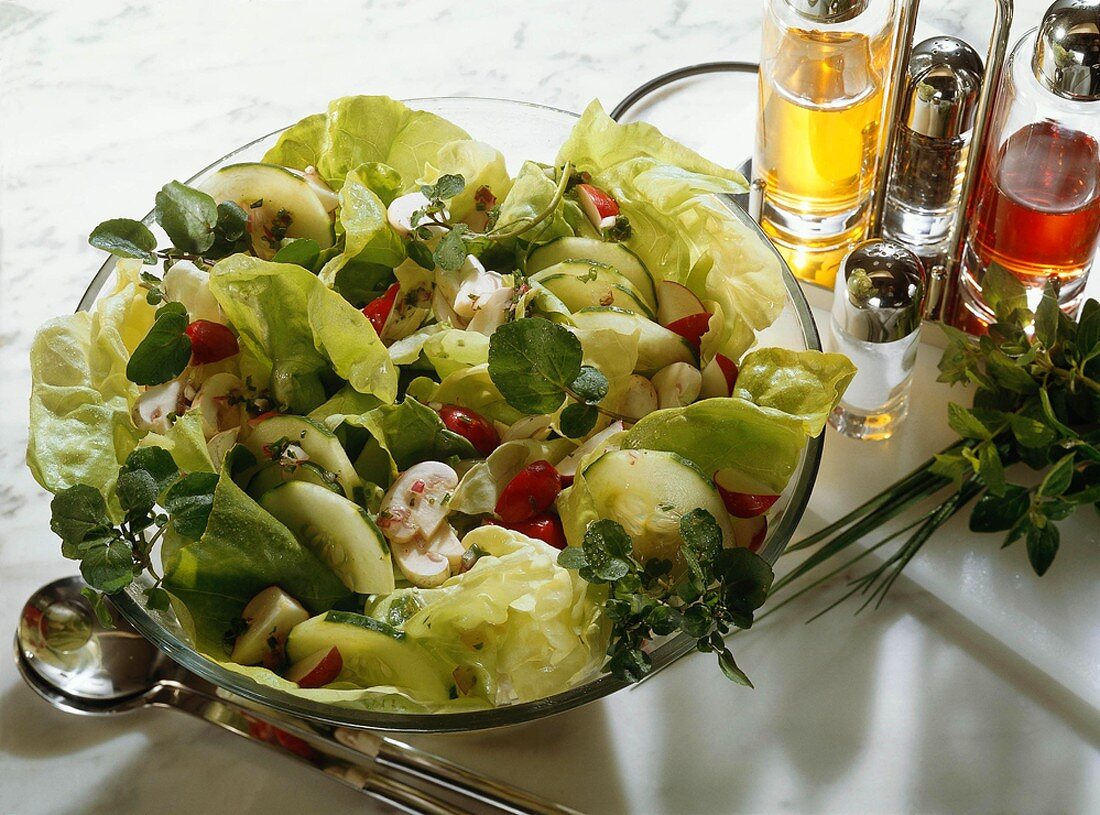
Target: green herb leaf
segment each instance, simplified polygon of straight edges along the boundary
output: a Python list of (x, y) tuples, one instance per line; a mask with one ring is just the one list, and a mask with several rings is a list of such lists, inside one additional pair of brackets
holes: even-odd
[(136, 384), (149, 386), (161, 384), (177, 376), (186, 368), (191, 356), (191, 342), (185, 331), (189, 323), (186, 313), (181, 314), (176, 310), (168, 310), (166, 305), (159, 312), (153, 326), (135, 349), (128, 362), (126, 370), (127, 378)]
[(201, 255), (213, 245), (215, 238), (214, 230), (218, 222), (219, 215), (217, 205), (213, 198), (205, 193), (173, 180), (156, 194), (155, 220), (165, 231), (175, 247), (183, 252)]
[(1008, 485), (1003, 495), (999, 496), (987, 491), (975, 506), (970, 518), (969, 525), (970, 530), (976, 532), (991, 532), (1009, 530), (1028, 512), (1030, 505), (1030, 491), (1018, 485)]
[(994, 262), (990, 265), (982, 281), (982, 293), (986, 302), (996, 315), (999, 322), (1005, 323), (1020, 322), (1018, 313), (1028, 311), (1026, 289), (1016, 276), (1004, 267)]
[(571, 390), (579, 397), (590, 403), (598, 403), (608, 394), (609, 383), (605, 375), (594, 367), (585, 365), (581, 367), (580, 372), (570, 385)]
[(469, 252), (463, 236), (469, 231), (465, 225), (459, 224), (448, 231), (440, 241), (433, 253), (433, 259), (435, 264), (445, 271), (456, 272), (464, 266)]
[(1028, 448), (1041, 448), (1052, 444), (1057, 438), (1057, 433), (1047, 425), (1037, 419), (1021, 414), (1013, 414), (1010, 418), (1011, 428), (1014, 436), (1021, 446)]
[(1048, 349), (1053, 348), (1058, 339), (1058, 332), (1061, 312), (1058, 302), (1056, 291), (1052, 282), (1048, 282), (1044, 290), (1042, 298), (1035, 312), (1034, 323), (1035, 338)]
[(630, 561), (632, 546), (631, 540), (621, 525), (609, 519), (600, 519), (591, 524), (586, 531), (583, 540), (583, 548), (588, 570), (601, 581), (612, 582), (626, 576), (630, 570)]
[(559, 422), (562, 435), (572, 439), (579, 439), (585, 436), (594, 428), (599, 415), (598, 410), (595, 406), (581, 403), (574, 403), (565, 407), (560, 414)]
[(197, 541), (205, 531), (213, 504), (214, 492), (219, 477), (216, 473), (194, 472), (184, 476), (171, 486), (165, 494), (164, 507), (171, 517), (172, 526), (180, 535)]
[(731, 652), (727, 649), (722, 649), (718, 654), (719, 665), (723, 673), (727, 678), (736, 683), (747, 687), (754, 688), (752, 683), (747, 676), (737, 665)]
[(488, 369), (491, 380), (508, 403), (514, 408), (528, 414), (554, 413), (565, 399), (565, 387), (576, 379), (580, 372), (583, 352), (580, 341), (567, 329), (542, 318), (527, 318), (503, 324), (491, 335), (488, 356)]
[(170, 606), (170, 596), (167, 591), (157, 585), (144, 590), (148, 606), (154, 610), (163, 611), (167, 611)]
[(1043, 526), (1032, 525), (1028, 528), (1026, 541), (1028, 557), (1034, 571), (1040, 576), (1044, 575), (1053, 561), (1059, 547), (1060, 537), (1058, 529), (1051, 523), (1047, 522)]
[(587, 559), (582, 548), (570, 546), (560, 551), (557, 558), (557, 564), (563, 568), (573, 570), (578, 570), (588, 565)]
[(313, 239), (304, 238), (287, 240), (272, 258), (273, 262), (295, 264), (303, 267), (311, 271), (315, 270), (321, 252), (319, 244)]
[(170, 454), (164, 448), (152, 446), (134, 450), (120, 469), (116, 485), (116, 492), (123, 509), (132, 514), (149, 512), (156, 503), (160, 495), (180, 474)]
[(979, 448), (978, 467), (978, 474), (987, 485), (990, 491), (997, 495), (1003, 494), (1006, 485), (1003, 465), (996, 447), (990, 443), (986, 443)]
[(721, 577), (723, 590), (723, 600), (736, 625), (746, 629), (752, 625), (754, 612), (763, 605), (770, 591), (774, 577), (773, 569), (763, 558), (745, 548), (736, 547), (721, 550), (717, 559), (716, 570)]
[(146, 264), (152, 265), (158, 262), (155, 253), (157, 242), (152, 232), (143, 223), (132, 219), (121, 218), (103, 221), (89, 235), (89, 243), (96, 248), (106, 251), (118, 257), (140, 259)]
[(228, 243), (234, 243), (245, 236), (248, 223), (248, 214), (238, 203), (231, 201), (225, 201), (216, 205), (217, 218), (215, 228), (217, 236)]
[(1060, 496), (1068, 489), (1073, 478), (1075, 458), (1072, 453), (1061, 458), (1046, 474), (1038, 490), (1038, 494), (1045, 497)]
[(680, 519), (679, 530), (684, 546), (697, 557), (701, 565), (708, 567), (715, 562), (724, 545), (722, 531), (715, 518), (706, 509), (698, 508), (685, 513)]
[(430, 271), (435, 269), (436, 265), (432, 251), (426, 244), (419, 240), (415, 239), (410, 239), (406, 245), (408, 257), (423, 268)]
[(664, 636), (672, 633), (680, 628), (682, 616), (678, 610), (668, 605), (662, 604), (656, 604), (646, 615), (645, 620), (655, 635)]
[(984, 440), (992, 437), (990, 431), (980, 419), (970, 410), (956, 403), (948, 403), (948, 421), (950, 428), (964, 438)]
[(458, 174), (444, 174), (432, 185), (421, 186), (421, 191), (430, 201), (446, 201), (462, 193), (465, 188), (465, 180), (463, 176)]
[(94, 588), (107, 593), (113, 593), (122, 589), (132, 582), (134, 575), (134, 564), (132, 552), (128, 543), (113, 533), (83, 543), (80, 570), (82, 576), (87, 583)]
[(107, 630), (115, 628), (114, 619), (106, 605), (105, 597), (102, 593), (86, 585), (81, 591), (81, 595), (87, 600), (100, 625)]
[(69, 559), (79, 559), (81, 555), (77, 547), (90, 533), (105, 531), (112, 526), (104, 496), (96, 489), (86, 484), (78, 484), (57, 492), (51, 501), (51, 530), (62, 539), (62, 554)]
[(648, 655), (640, 649), (620, 648), (615, 650), (610, 659), (607, 668), (614, 676), (628, 682), (637, 682), (644, 678), (651, 670), (652, 664)]
[(1029, 372), (1011, 360), (1008, 356), (998, 349), (993, 349), (986, 357), (987, 371), (994, 382), (999, 386), (1015, 393), (1024, 394), (1030, 394), (1038, 390), (1039, 386)]

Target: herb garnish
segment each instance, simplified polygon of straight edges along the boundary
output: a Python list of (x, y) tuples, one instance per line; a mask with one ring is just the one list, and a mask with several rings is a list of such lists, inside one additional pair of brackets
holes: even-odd
[[(92, 485), (78, 484), (58, 492), (51, 501), (51, 529), (62, 539), (62, 554), (67, 558), (80, 561), (81, 575), (88, 584), (84, 592), (104, 625), (111, 625), (109, 613), (102, 604), (102, 595), (115, 593), (130, 585), (136, 575), (147, 570), (154, 578), (154, 585), (146, 590), (149, 607), (160, 610), (168, 609), (168, 597), (150, 557), (153, 547), (169, 527), (182, 537), (197, 540), (205, 530), (213, 502), (213, 493), (219, 477), (213, 473), (197, 472), (181, 474), (168, 451), (158, 447), (145, 447), (133, 451), (120, 469), (115, 490), (124, 517), (117, 525), (111, 517), (104, 495)], [(146, 534), (151, 527), (157, 527), (153, 534)]]
[(624, 681), (637, 682), (652, 670), (652, 662), (643, 647), (649, 639), (680, 631), (695, 639), (699, 652), (716, 652), (721, 670), (731, 681), (752, 687), (752, 683), (737, 665), (723, 638), (734, 628), (751, 628), (754, 613), (766, 599), (774, 576), (767, 562), (745, 548), (723, 548), (721, 527), (710, 513), (700, 507), (681, 516), (679, 527), (682, 544), (680, 551), (684, 564), (677, 566), (670, 560), (652, 559), (642, 564), (635, 557), (631, 540), (621, 524), (605, 518), (592, 523), (585, 533), (582, 546), (566, 548), (558, 555), (558, 565), (575, 571), (590, 584), (608, 584), (609, 594), (604, 609), (614, 625), (605, 670)]
[(492, 381), (511, 407), (530, 415), (555, 413), (567, 398), (574, 400), (562, 410), (560, 421), (562, 433), (571, 438), (580, 438), (592, 430), (600, 413), (618, 419), (628, 418), (600, 407), (599, 403), (608, 393), (609, 381), (598, 369), (583, 364), (583, 351), (580, 341), (573, 333), (561, 326), (541, 318), (526, 318), (506, 323), (496, 329), (490, 337), (488, 356), (488, 371)]

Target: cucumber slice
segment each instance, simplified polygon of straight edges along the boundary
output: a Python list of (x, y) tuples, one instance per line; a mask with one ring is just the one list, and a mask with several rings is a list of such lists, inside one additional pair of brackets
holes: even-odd
[(624, 333), (639, 332), (638, 358), (635, 371), (649, 376), (675, 362), (696, 363), (695, 352), (689, 343), (681, 336), (640, 315), (621, 309), (610, 307), (589, 307), (576, 312), (571, 319), (577, 328), (593, 329), (600, 328), (611, 328)]
[(361, 687), (390, 686), (408, 690), (417, 699), (425, 701), (442, 701), (448, 698), (450, 686), (425, 650), (413, 640), (401, 635), (388, 625), (364, 616), (347, 612), (328, 612), (305, 621), (294, 627), (287, 642), (287, 651), (291, 661), (295, 662), (321, 649), (337, 646), (343, 660), (343, 667), (337, 681), (347, 681)]
[(657, 305), (655, 282), (641, 259), (622, 244), (584, 237), (561, 237), (540, 247), (531, 254), (526, 266), (526, 272), (530, 276), (566, 260), (589, 260), (612, 266), (630, 281), (643, 296), (650, 307), (655, 309)]
[(659, 558), (676, 561), (681, 544), (679, 523), (682, 516), (693, 509), (703, 508), (716, 518), (727, 544), (732, 544), (732, 528), (721, 498), (712, 481), (690, 462), (671, 452), (644, 450), (618, 450), (605, 453), (583, 470), (584, 484), (593, 500), (595, 510), (600, 517), (614, 520), (621, 524), (634, 542), (635, 555), (642, 561)]
[(316, 241), (322, 250), (334, 244), (333, 219), (318, 196), (303, 177), (290, 169), (278, 165), (259, 163), (242, 163), (228, 166), (217, 171), (202, 183), (201, 189), (219, 202), (234, 201), (250, 214), (249, 230), (252, 237), (253, 250), (260, 258), (271, 259), (279, 247), (264, 230), (271, 228), (280, 212), (285, 211), (290, 223), (286, 228), (286, 238), (308, 238)]
[[(269, 448), (284, 439), (299, 446), (314, 464), (334, 474), (345, 496), (356, 496), (362, 483), (351, 462), (336, 436), (325, 427), (303, 416), (279, 415), (266, 419), (254, 427), (244, 443), (262, 465), (270, 462), (271, 457), (265, 448)], [(255, 471), (247, 473), (253, 475)]]
[(257, 499), (276, 487), (293, 480), (301, 480), (330, 489), (342, 497), (346, 497), (342, 488), (333, 474), (311, 461), (305, 461), (289, 471), (275, 462), (262, 466), (248, 483), (247, 491), (252, 497)]
[(552, 292), (572, 311), (594, 306), (616, 306), (628, 311), (640, 314), (652, 320), (656, 319), (654, 312), (634, 285), (613, 267), (593, 261), (567, 260), (550, 267), (534, 275), (531, 279)]
[(301, 543), (316, 554), (341, 580), (352, 591), (363, 594), (386, 594), (395, 589), (394, 575), (388, 547), (380, 531), (362, 508), (325, 487), (300, 480), (287, 482), (270, 490), (260, 498), (260, 505), (290, 530)]

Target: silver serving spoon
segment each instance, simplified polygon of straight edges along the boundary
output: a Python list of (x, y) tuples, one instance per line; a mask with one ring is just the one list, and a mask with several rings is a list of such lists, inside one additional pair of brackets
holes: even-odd
[(351, 787), (405, 812), (427, 815), (462, 815), (468, 811), (377, 771), (380, 766), (393, 769), (515, 815), (559, 815), (573, 811), (504, 784), (486, 779), (447, 761), (367, 731), (317, 726), (240, 701), (177, 665), (131, 627), (123, 617), (110, 607), (115, 628), (102, 627), (81, 592), (85, 585), (79, 577), (61, 579), (40, 589), (25, 603), (15, 639), (16, 663), (24, 679), (37, 694), (58, 709), (80, 715), (111, 716), (149, 707), (165, 707), (179, 709), (240, 736), (261, 743), (320, 770)]

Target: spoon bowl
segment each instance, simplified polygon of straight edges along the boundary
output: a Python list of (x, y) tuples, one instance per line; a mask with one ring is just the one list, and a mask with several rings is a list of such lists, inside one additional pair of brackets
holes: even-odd
[(146, 704), (142, 697), (164, 680), (176, 675), (182, 670), (150, 642), (140, 635), (111, 605), (107, 605), (114, 627), (109, 629), (100, 623), (88, 600), (81, 594), (84, 584), (77, 576), (55, 581), (34, 593), (23, 606), (15, 640), (17, 667), (33, 690), (48, 701), (71, 712), (87, 715), (110, 715), (132, 710)]

